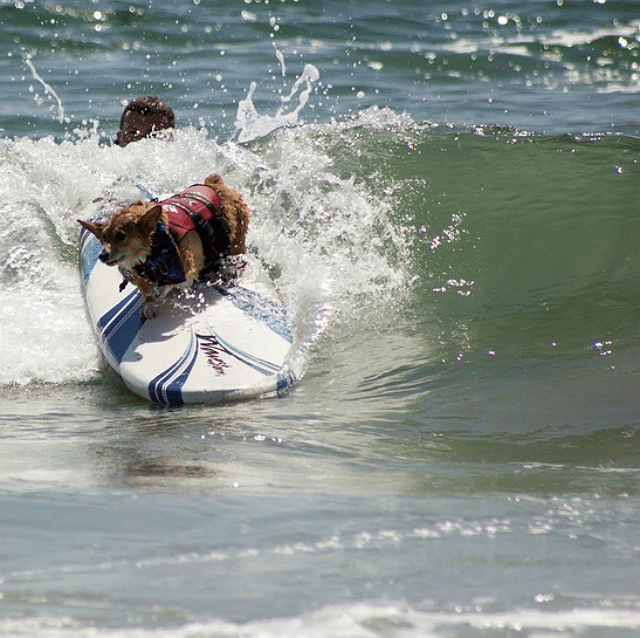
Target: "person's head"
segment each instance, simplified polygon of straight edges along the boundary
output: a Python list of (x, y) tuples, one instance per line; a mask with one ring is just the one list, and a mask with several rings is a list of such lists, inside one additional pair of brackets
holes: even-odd
[(156, 132), (175, 127), (175, 117), (171, 108), (163, 101), (156, 97), (146, 96), (134, 99), (125, 107), (120, 120), (120, 126), (115, 143), (119, 146), (123, 147), (130, 143), (151, 136)]

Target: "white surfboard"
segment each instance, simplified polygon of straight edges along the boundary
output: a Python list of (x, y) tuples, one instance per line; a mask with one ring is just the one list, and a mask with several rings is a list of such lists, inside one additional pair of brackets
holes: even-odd
[(244, 285), (222, 284), (201, 284), (186, 293), (168, 294), (159, 304), (158, 316), (146, 320), (142, 314), (144, 299), (132, 284), (121, 292), (119, 288), (122, 278), (117, 268), (107, 266), (98, 259), (102, 246), (96, 237), (82, 228), (80, 236), (80, 265), (83, 290), (88, 313), (106, 360), (133, 392), (157, 404), (175, 406), (196, 403), (217, 403), (283, 392), (296, 381), (286, 363), (291, 349), (292, 336), (284, 310), (271, 300)]

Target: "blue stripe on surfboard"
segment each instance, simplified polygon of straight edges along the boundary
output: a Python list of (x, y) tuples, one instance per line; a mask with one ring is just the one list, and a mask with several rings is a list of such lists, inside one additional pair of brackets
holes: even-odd
[(232, 284), (220, 285), (216, 284), (214, 287), (220, 294), (230, 299), (234, 305), (250, 316), (264, 323), (274, 332), (291, 344), (293, 340), (293, 335), (287, 322), (286, 315), (283, 309), (273, 302), (257, 293), (238, 285)]
[[(192, 329), (190, 339), (181, 357), (153, 379), (148, 386), (149, 397), (155, 403), (177, 407), (184, 405), (182, 390), (195, 364), (200, 348), (198, 337)], [(295, 383), (295, 375), (288, 370), (284, 370), (279, 366), (235, 347), (223, 339), (209, 326), (210, 335), (215, 339), (217, 343), (229, 356), (233, 357), (267, 377), (276, 376), (275, 388), (279, 393)]]
[(97, 323), (101, 338), (115, 360), (119, 364), (142, 326), (146, 320), (141, 311), (144, 304), (144, 300), (137, 290), (134, 290), (99, 319)]
[(149, 395), (151, 400), (157, 403), (165, 405), (178, 406), (185, 405), (182, 396), (182, 389), (195, 363), (198, 354), (197, 339), (192, 329), (189, 342), (184, 352), (181, 357), (164, 371), (158, 375), (149, 383), (148, 388)]
[(101, 243), (94, 235), (84, 228), (82, 228), (80, 233), (81, 259), (81, 271), (83, 275), (85, 287), (89, 277), (98, 260), (103, 247)]
[(278, 394), (282, 393), (292, 386), (297, 382), (297, 378), (295, 374), (288, 368), (284, 368), (278, 376), (276, 387)]
[(251, 354), (238, 348), (221, 338), (219, 334), (209, 326), (210, 335), (214, 337), (219, 345), (223, 348), (225, 352), (253, 369), (266, 376), (274, 375), (280, 371), (281, 367), (271, 362)]

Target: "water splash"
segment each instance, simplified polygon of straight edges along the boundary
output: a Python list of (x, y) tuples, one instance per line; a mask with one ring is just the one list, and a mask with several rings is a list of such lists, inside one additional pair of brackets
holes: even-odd
[[(25, 56), (24, 61), (26, 65), (29, 69), (34, 79), (41, 84), (44, 90), (45, 94), (50, 96), (56, 100), (58, 109), (58, 115), (57, 119), (60, 124), (65, 123), (65, 118), (64, 109), (62, 101), (53, 88), (47, 83), (43, 79), (38, 73), (29, 56)], [(38, 100), (38, 96), (36, 94), (36, 100)]]
[[(255, 81), (251, 83), (246, 98), (238, 103), (235, 126), (239, 132), (237, 138), (239, 143), (246, 143), (264, 136), (275, 130), (284, 126), (297, 124), (299, 120), (299, 114), (306, 105), (315, 83), (319, 80), (320, 76), (318, 69), (313, 64), (307, 64), (293, 86), (288, 96), (281, 98), (281, 105), (274, 116), (259, 114), (254, 105), (253, 98), (257, 85)], [(276, 54), (280, 62), (283, 75), (287, 72), (282, 54), (276, 49)], [(298, 102), (293, 110), (287, 111), (287, 106), (299, 92)]]
[(282, 77), (286, 77), (286, 68), (284, 56), (282, 52), (278, 49), (275, 43), (273, 43), (274, 49), (275, 54), (277, 59), (280, 64)]
[(85, 316), (76, 265), (78, 226), (75, 220), (110, 211), (140, 197), (139, 183), (155, 195), (167, 194), (203, 179), (213, 169), (221, 174), (229, 186), (242, 193), (252, 212), (249, 236), (250, 258), (255, 264), (255, 278), (263, 280), (285, 305), (295, 330), (295, 351), (290, 365), (298, 377), (303, 374), (321, 337), (349, 327), (351, 319), (370, 323), (402, 284), (404, 271), (395, 264), (393, 255), (403, 252), (390, 211), (390, 203), (371, 193), (368, 184), (339, 174), (334, 162), (332, 142), (339, 124), (287, 127), (248, 146), (230, 142), (220, 145), (203, 131), (188, 126), (177, 130), (172, 141), (145, 139), (125, 149), (104, 145), (96, 128), (58, 143), (53, 138), (4, 140), (0, 144), (4, 151), (0, 183), (6, 231), (0, 239), (0, 306), (10, 309), (0, 315), (0, 360), (4, 365), (0, 385), (86, 381), (99, 372), (99, 356)]

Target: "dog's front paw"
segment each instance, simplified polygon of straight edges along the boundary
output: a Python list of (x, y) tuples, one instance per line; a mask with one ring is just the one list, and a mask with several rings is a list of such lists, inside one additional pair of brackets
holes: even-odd
[(143, 307), (142, 311), (142, 315), (147, 319), (152, 319), (157, 316), (157, 304), (153, 301), (147, 301)]
[(191, 274), (186, 274), (186, 278), (184, 282), (180, 283), (179, 286), (182, 290), (190, 290), (193, 286), (197, 278), (195, 275)]

